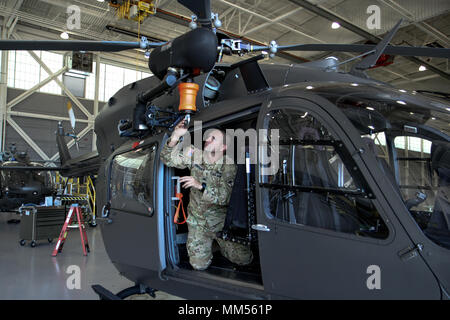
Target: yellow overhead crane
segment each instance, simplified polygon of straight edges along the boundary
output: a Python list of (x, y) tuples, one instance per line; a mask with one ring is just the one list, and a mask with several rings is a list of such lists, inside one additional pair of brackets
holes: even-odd
[(108, 2), (110, 6), (116, 9), (117, 14), (119, 18), (123, 19), (127, 19), (137, 21), (141, 24), (145, 18), (156, 13), (156, 5), (159, 0), (140, 0), (142, 1), (134, 0), (112, 0)]

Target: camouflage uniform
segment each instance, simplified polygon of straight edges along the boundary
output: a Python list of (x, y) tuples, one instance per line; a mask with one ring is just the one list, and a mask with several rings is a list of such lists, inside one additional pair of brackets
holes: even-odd
[(188, 231), (187, 248), (191, 265), (197, 270), (204, 270), (210, 266), (212, 259), (212, 244), (215, 239), (219, 245), (222, 255), (234, 263), (241, 265), (249, 264), (253, 258), (250, 248), (244, 245), (230, 242), (216, 237), (216, 233), (222, 230), (224, 225), (227, 209), (230, 198), (236, 172), (236, 166), (233, 164), (227, 164), (224, 158), (213, 164), (209, 164), (204, 161), (200, 164), (195, 164), (193, 159), (200, 159), (202, 151), (191, 146), (187, 148), (187, 152), (183, 152), (180, 142), (176, 146), (170, 147), (166, 143), (161, 152), (161, 159), (167, 166), (182, 169), (189, 168), (192, 176), (199, 182), (207, 184), (203, 192), (195, 188), (191, 188), (190, 195), (190, 201), (187, 209), (188, 213), (187, 223), (188, 225)]

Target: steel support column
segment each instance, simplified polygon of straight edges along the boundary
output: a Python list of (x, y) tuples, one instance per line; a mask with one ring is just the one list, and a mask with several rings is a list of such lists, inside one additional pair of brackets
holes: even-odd
[[(93, 117), (95, 121), (95, 119), (98, 113), (99, 103), (99, 90), (100, 70), (100, 54), (98, 53), (96, 54), (96, 58), (95, 83), (95, 89), (94, 102)], [(92, 144), (92, 151), (97, 150), (96, 143), (97, 136), (96, 135), (94, 130), (93, 129)]]
[[(1, 65), (0, 88), (0, 143), (1, 151), (4, 151), (5, 143), (6, 135), (5, 137), (6, 128), (7, 106), (7, 85), (8, 63), (8, 51), (1, 51)], [(1, 31), (1, 38), (6, 40), (7, 34), (7, 30), (4, 24)]]
[[(63, 117), (55, 116), (44, 114), (40, 114), (24, 112), (12, 111), (8, 111), (8, 115), (21, 117), (48, 120), (61, 121), (65, 121), (70, 122), (70, 118), (68, 117)], [(93, 123), (93, 121), (84, 119), (77, 119), (77, 122), (82, 123), (94, 124)]]

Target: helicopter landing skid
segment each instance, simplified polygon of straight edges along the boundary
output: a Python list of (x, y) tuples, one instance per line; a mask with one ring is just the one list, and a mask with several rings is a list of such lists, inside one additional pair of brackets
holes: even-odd
[(157, 290), (140, 284), (136, 284), (135, 286), (127, 288), (123, 290), (116, 294), (114, 294), (102, 286), (100, 285), (92, 285), (92, 288), (97, 295), (99, 296), (100, 300), (123, 300), (130, 296), (137, 294), (145, 294), (145, 293), (149, 294), (152, 298), (156, 297), (155, 293)]

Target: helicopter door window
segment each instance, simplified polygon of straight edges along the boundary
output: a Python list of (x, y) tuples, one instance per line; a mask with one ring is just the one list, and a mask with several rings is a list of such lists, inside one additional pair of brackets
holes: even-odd
[(450, 248), (450, 163), (449, 158), (450, 150), (448, 142), (435, 140), (431, 141), (420, 137), (410, 136), (398, 136), (394, 138), (395, 153), (396, 155), (395, 160), (398, 165), (399, 183), (400, 191), (406, 206), (417, 223), (428, 237), (437, 244), (446, 248)]
[(153, 215), (153, 177), (156, 146), (153, 146), (116, 155), (113, 160), (111, 170), (110, 190), (111, 200), (111, 207), (115, 209), (124, 210), (138, 214)]
[[(307, 112), (287, 108), (273, 111), (267, 114), (264, 123), (269, 133), (273, 129), (279, 129), (279, 151), (277, 171), (272, 174), (263, 175), (261, 170), (260, 182), (264, 195), (269, 202), (270, 212), (275, 219), (294, 225), (304, 225), (367, 237), (387, 239), (388, 231), (386, 226), (370, 198), (369, 189), (360, 175), (352, 173), (348, 169), (356, 166), (343, 145), (321, 122)], [(274, 153), (275, 147), (270, 145), (267, 149)]]
[(407, 202), (412, 199), (414, 199), (418, 196), (422, 197), (424, 201), (419, 202), (409, 209), (416, 211), (432, 212), (435, 201), (435, 195), (438, 185), (438, 179), (437, 175), (431, 168), (431, 141), (417, 137), (407, 136), (397, 136), (394, 140), (394, 144), (396, 151), (396, 159), (399, 169), (399, 186), (403, 199)]

